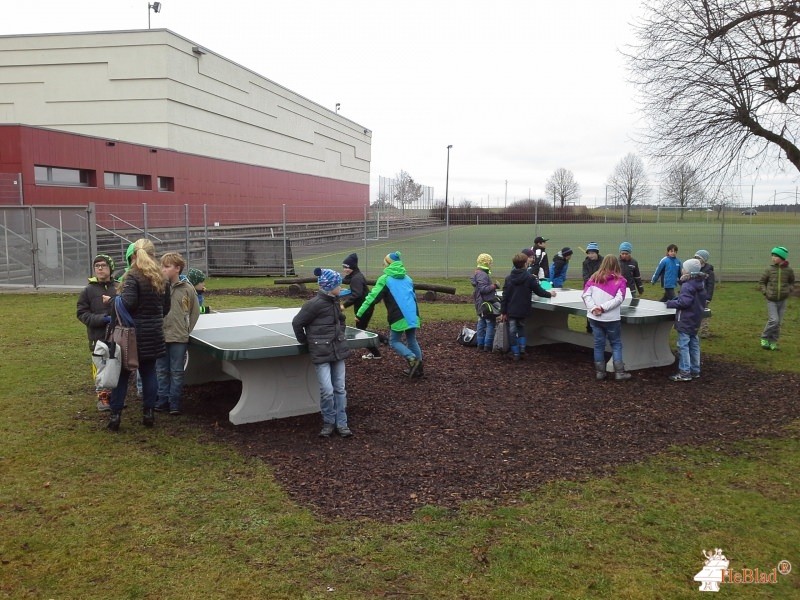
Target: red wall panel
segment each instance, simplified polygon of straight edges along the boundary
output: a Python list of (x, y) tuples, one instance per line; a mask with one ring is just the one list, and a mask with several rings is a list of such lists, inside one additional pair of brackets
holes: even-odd
[[(360, 219), (369, 200), (369, 185), (354, 183), (215, 159), (168, 150), (20, 125), (0, 125), (0, 172), (23, 173), (24, 205), (72, 205), (93, 202), (98, 205), (98, 222), (108, 226), (108, 213), (117, 208), (127, 208), (144, 203), (148, 204), (148, 225), (154, 227), (175, 225), (175, 214), (182, 214), (183, 204), (189, 204), (192, 225), (202, 225), (202, 205), (208, 205), (209, 220), (227, 224), (275, 222), (281, 218), (283, 204), (287, 204), (287, 218), (294, 221)], [(96, 173), (97, 187), (80, 187), (35, 185), (34, 165), (90, 170)], [(151, 190), (105, 189), (103, 179), (103, 172), (118, 172), (150, 176)], [(174, 178), (174, 192), (157, 192), (158, 176)]]

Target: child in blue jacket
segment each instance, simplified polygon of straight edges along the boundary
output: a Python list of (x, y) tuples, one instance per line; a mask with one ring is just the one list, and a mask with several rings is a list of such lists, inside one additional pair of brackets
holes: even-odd
[(665, 302), (675, 297), (675, 289), (681, 276), (682, 262), (677, 258), (678, 246), (675, 244), (668, 245), (666, 254), (659, 263), (651, 279), (651, 284), (655, 284), (656, 281), (660, 280), (664, 289), (664, 293), (660, 301)]

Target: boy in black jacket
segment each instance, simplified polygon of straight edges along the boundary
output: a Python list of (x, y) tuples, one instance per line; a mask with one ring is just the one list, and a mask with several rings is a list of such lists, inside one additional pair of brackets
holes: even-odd
[(319, 291), (317, 295), (305, 303), (292, 321), (293, 330), (299, 343), (308, 345), (308, 350), (315, 368), (320, 388), (320, 401), (323, 425), (318, 436), (328, 438), (337, 430), (341, 437), (349, 437), (353, 435), (348, 426), (346, 410), (347, 402), (345, 383), (345, 360), (350, 354), (345, 335), (345, 317), (341, 310), (339, 296), (341, 289), (342, 277), (338, 272), (328, 269), (316, 268), (313, 273), (318, 277)]
[[(88, 278), (88, 283), (81, 293), (77, 302), (77, 317), (86, 327), (90, 351), (93, 352), (97, 341), (105, 340), (107, 327), (111, 321), (111, 308), (116, 292), (115, 283), (111, 276), (115, 266), (114, 260), (110, 256), (103, 254), (98, 254), (93, 261), (94, 275)], [(97, 409), (102, 412), (110, 412), (110, 390), (102, 389), (96, 389), (97, 397)], [(97, 374), (97, 366), (93, 358), (92, 369), (93, 381)]]
[(526, 349), (525, 320), (531, 309), (531, 291), (541, 297), (549, 298), (557, 296), (555, 291), (547, 291), (542, 288), (537, 277), (530, 274), (526, 267), (528, 257), (523, 253), (518, 253), (512, 259), (514, 268), (505, 279), (502, 298), (500, 319), (501, 323), (507, 321), (509, 325), (509, 348), (515, 361), (519, 361)]
[[(343, 299), (341, 304), (343, 309), (353, 306), (356, 313), (363, 303), (370, 290), (366, 282), (366, 278), (359, 268), (358, 263), (358, 257), (356, 253), (351, 253), (344, 259), (342, 264), (344, 277), (343, 283), (349, 285), (350, 291), (349, 295), (343, 295)], [(358, 321), (358, 327), (363, 330), (367, 330), (370, 321), (374, 312), (374, 305), (369, 307)], [(377, 346), (361, 357), (365, 359), (381, 359), (382, 356)], [(382, 334), (378, 334), (379, 340), (382, 344), (386, 342), (386, 338)]]

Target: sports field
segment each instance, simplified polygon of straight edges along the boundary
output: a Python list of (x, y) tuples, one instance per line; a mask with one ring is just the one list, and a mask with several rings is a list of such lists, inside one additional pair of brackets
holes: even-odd
[(592, 223), (525, 225), (461, 225), (426, 229), (422, 231), (393, 235), (390, 229), (388, 239), (369, 241), (364, 244), (327, 246), (324, 251), (318, 247), (310, 247), (304, 256), (295, 251), (295, 267), (299, 276), (309, 275), (315, 266), (338, 268), (343, 258), (351, 252), (359, 253), (361, 269), (373, 278), (381, 273), (383, 256), (392, 251), (401, 250), (405, 264), (412, 276), (467, 276), (474, 268), (477, 255), (484, 252), (491, 254), (495, 260), (494, 270), (500, 275), (511, 269), (511, 257), (522, 248), (532, 246), (534, 237), (541, 235), (549, 240), (547, 247), (551, 259), (561, 247), (569, 246), (575, 251), (568, 276), (570, 280), (580, 279), (580, 265), (584, 257), (582, 250), (589, 241), (598, 242), (603, 254), (617, 253), (621, 241), (630, 241), (644, 278), (649, 278), (665, 252), (667, 245), (673, 242), (679, 246), (678, 257), (684, 260), (692, 257), (697, 249), (707, 249), (711, 255), (711, 261), (720, 280), (757, 280), (770, 261), (770, 250), (775, 246), (785, 246), (790, 250), (789, 261), (800, 254), (800, 224), (792, 219), (778, 222), (763, 223), (743, 218), (734, 223), (702, 222), (637, 223)]

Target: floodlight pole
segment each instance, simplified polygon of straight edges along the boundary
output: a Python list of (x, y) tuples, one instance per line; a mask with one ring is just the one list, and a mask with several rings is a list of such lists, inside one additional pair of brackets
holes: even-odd
[(445, 278), (449, 277), (449, 201), (448, 197), (449, 193), (449, 163), (450, 151), (453, 146), (448, 144), (447, 149), (447, 159), (446, 182), (445, 205), (446, 233), (445, 270)]

